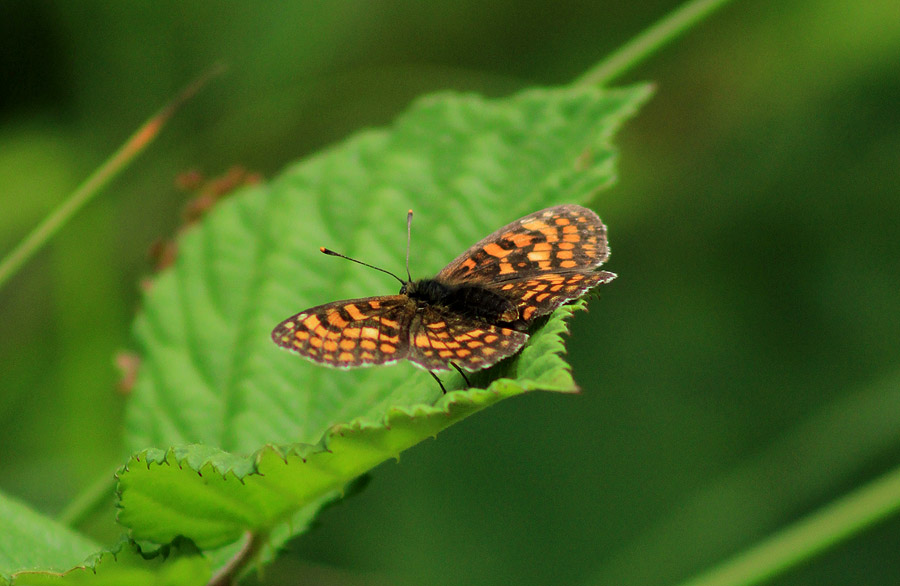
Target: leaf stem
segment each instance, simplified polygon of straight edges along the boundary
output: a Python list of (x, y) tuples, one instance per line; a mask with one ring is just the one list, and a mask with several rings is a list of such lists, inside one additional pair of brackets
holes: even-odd
[(228, 563), (212, 576), (206, 586), (230, 586), (236, 583), (241, 573), (249, 564), (255, 560), (257, 556), (261, 551), (268, 539), (268, 532), (255, 532), (247, 531), (245, 542), (239, 551), (230, 559)]
[(178, 95), (134, 132), (118, 149), (41, 222), (10, 252), (0, 262), (0, 288), (64, 225), (88, 202), (98, 194), (102, 188), (124, 169), (159, 133), (161, 129), (179, 107), (194, 95), (211, 79), (224, 71), (223, 65), (216, 64), (183, 89)]
[(575, 84), (590, 85), (605, 85), (634, 67), (668, 43), (673, 41), (707, 16), (731, 0), (691, 0), (662, 18), (653, 25), (625, 44), (576, 80)]
[(702, 574), (685, 582), (680, 586), (743, 586), (759, 584), (843, 541), (900, 510), (900, 467), (777, 533), (761, 543), (745, 551)]

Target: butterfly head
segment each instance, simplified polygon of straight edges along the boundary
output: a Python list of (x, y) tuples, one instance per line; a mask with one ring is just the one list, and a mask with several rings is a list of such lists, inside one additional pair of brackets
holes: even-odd
[(419, 300), (434, 304), (439, 303), (450, 293), (451, 288), (436, 280), (432, 279), (424, 279), (416, 281), (410, 280), (403, 284), (400, 289), (399, 294), (408, 296), (413, 299)]

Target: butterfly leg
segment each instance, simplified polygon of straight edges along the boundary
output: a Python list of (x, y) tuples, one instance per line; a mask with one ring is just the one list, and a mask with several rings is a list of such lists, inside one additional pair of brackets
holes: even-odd
[(462, 377), (466, 384), (466, 387), (469, 388), (471, 387), (471, 384), (468, 378), (464, 372), (458, 365), (453, 362), (450, 362), (450, 364)]
[(429, 374), (436, 380), (439, 385), (441, 389), (443, 394), (446, 394), (447, 392), (442, 382), (439, 378), (433, 371), (429, 370)]

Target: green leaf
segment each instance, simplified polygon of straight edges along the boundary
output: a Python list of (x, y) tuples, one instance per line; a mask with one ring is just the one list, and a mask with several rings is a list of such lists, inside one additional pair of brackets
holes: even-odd
[(13, 586), (76, 585), (105, 586), (157, 586), (161, 584), (171, 584), (180, 586), (203, 585), (207, 583), (211, 575), (210, 564), (208, 560), (198, 555), (170, 557), (159, 556), (151, 560), (146, 560), (134, 546), (123, 545), (122, 550), (115, 553), (104, 552), (93, 557), (90, 563), (72, 569), (63, 573), (42, 572), (23, 572), (16, 575), (12, 582)]
[(167, 556), (158, 555), (156, 560), (145, 560), (132, 545), (123, 544), (109, 551), (101, 551), (100, 545), (5, 495), (0, 494), (0, 584), (12, 583), (17, 586), (45, 584), (105, 584), (147, 586), (164, 583), (181, 584), (205, 584), (210, 576), (209, 562), (198, 555), (196, 549), (190, 549), (183, 555), (177, 551), (167, 551)]
[[(576, 388), (561, 357), (564, 320), (573, 308), (560, 308), (519, 355), (474, 378), (473, 385), (489, 389), (451, 392), (445, 398), (427, 373), (408, 364), (343, 371), (320, 367), (276, 347), (268, 336), (275, 323), (307, 307), (333, 300), (396, 292), (397, 284), (384, 275), (319, 253), (320, 244), (402, 274), (405, 249), (405, 210), (415, 209), (410, 267), (414, 276), (430, 276), (484, 235), (524, 214), (562, 202), (585, 202), (614, 179), (611, 135), (650, 93), (647, 85), (620, 90), (581, 87), (529, 91), (497, 101), (470, 95), (442, 94), (421, 99), (389, 129), (364, 132), (291, 168), (269, 184), (236, 193), (180, 240), (177, 266), (156, 278), (134, 329), (144, 358), (128, 413), (129, 446), (138, 451), (120, 475), (120, 519), (137, 538), (163, 542), (183, 534), (205, 548), (232, 542), (245, 530), (268, 531), (292, 518), (292, 531), (302, 530), (324, 503), (339, 496), (342, 487), (358, 475), (460, 419), (507, 396), (536, 389), (570, 392)], [(443, 376), (449, 389), (461, 387), (458, 375)]]
[[(165, 450), (149, 449), (134, 455), (121, 475), (120, 522), (133, 528), (136, 538), (164, 543), (179, 535), (189, 536), (200, 548), (212, 548), (232, 542), (246, 531), (267, 532), (290, 518), (294, 531), (305, 528), (323, 503), (339, 497), (345, 485), (368, 470), (469, 415), (504, 398), (536, 389), (570, 392), (576, 389), (564, 361), (559, 356), (565, 318), (584, 303), (559, 308), (544, 327), (534, 334), (519, 363), (531, 363), (518, 380), (498, 379), (487, 388), (452, 392), (433, 405), (421, 404), (410, 408), (392, 407), (380, 422), (361, 418), (331, 427), (318, 445), (296, 444), (284, 447), (267, 445), (248, 458), (207, 446), (193, 445)], [(529, 360), (538, 355), (542, 360)]]
[(86, 558), (100, 549), (99, 545), (6, 495), (0, 494), (0, 576), (9, 576), (16, 572), (39, 569), (55, 571), (65, 571), (83, 562)]

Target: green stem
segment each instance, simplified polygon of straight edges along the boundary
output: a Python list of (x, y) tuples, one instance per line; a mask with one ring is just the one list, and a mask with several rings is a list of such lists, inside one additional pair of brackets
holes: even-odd
[(180, 106), (197, 92), (214, 76), (224, 71), (222, 65), (216, 65), (200, 76), (155, 115), (149, 119), (114, 153), (9, 253), (0, 263), (0, 288), (45, 244), (52, 238), (59, 229), (69, 221), (74, 214), (99, 193), (101, 189), (125, 168), (158, 134), (162, 127)]
[(691, 0), (672, 12), (624, 45), (578, 79), (575, 84), (594, 85), (605, 85), (634, 67), (668, 43), (674, 40), (730, 0)]
[(735, 557), (684, 583), (680, 586), (743, 586), (759, 584), (833, 546), (886, 518), (900, 510), (900, 468), (893, 471), (788, 527), (761, 543), (740, 553)]

